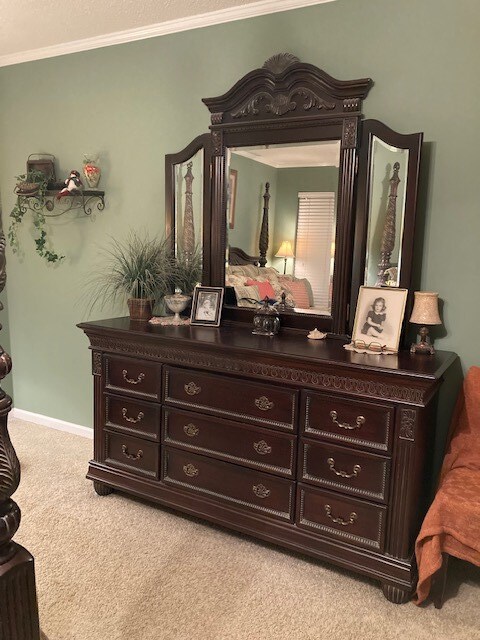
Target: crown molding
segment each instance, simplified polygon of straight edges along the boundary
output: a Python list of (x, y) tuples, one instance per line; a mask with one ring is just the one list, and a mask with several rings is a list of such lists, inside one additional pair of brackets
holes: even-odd
[(0, 67), (64, 55), (156, 37), (259, 16), (335, 1), (336, 0), (262, 0), (248, 4), (210, 12), (136, 28), (125, 30), (36, 49), (0, 56)]

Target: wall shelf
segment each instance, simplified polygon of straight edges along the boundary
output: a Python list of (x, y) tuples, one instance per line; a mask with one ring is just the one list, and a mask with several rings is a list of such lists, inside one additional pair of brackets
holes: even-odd
[(105, 201), (104, 199), (105, 191), (101, 190), (84, 190), (76, 194), (65, 196), (57, 200), (58, 190), (46, 190), (43, 203), (37, 195), (17, 194), (20, 209), (24, 214), (29, 210), (36, 213), (41, 213), (46, 217), (57, 217), (71, 210), (83, 210), (84, 215), (91, 215), (95, 208), (99, 211), (103, 211), (105, 207)]

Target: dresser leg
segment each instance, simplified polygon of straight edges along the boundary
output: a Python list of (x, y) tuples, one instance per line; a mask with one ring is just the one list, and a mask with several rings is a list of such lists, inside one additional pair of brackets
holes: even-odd
[(386, 583), (382, 583), (382, 590), (384, 595), (386, 599), (395, 604), (403, 604), (411, 600), (412, 596), (412, 589), (406, 590), (391, 585)]
[(100, 496), (106, 496), (113, 492), (113, 489), (110, 487), (101, 482), (97, 481), (93, 481), (94, 489), (96, 493)]

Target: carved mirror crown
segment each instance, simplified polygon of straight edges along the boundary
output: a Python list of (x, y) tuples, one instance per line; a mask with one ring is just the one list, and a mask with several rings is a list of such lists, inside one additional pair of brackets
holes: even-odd
[(211, 112), (211, 121), (214, 125), (263, 120), (274, 120), (280, 117), (295, 118), (323, 114), (332, 115), (356, 112), (361, 110), (362, 101), (367, 95), (372, 83), (370, 78), (348, 81), (336, 80), (320, 69), (310, 64), (303, 63), (291, 53), (276, 54), (268, 59), (261, 68), (250, 72), (240, 80), (224, 95), (214, 98), (207, 98), (203, 100)]

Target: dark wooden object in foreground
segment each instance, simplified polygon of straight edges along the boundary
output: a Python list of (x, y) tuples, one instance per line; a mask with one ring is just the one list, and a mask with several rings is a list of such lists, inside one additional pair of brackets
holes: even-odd
[(159, 327), (119, 318), (79, 325), (90, 339), (95, 390), (95, 424), (94, 457), (87, 472), (98, 494), (105, 495), (115, 488), (203, 518), (253, 536), (369, 576), (379, 581), (388, 600), (399, 604), (409, 600), (417, 580), (413, 545), (428, 505), (431, 457), (436, 424), (436, 399), (444, 374), (456, 360), (456, 355), (442, 351), (429, 358), (402, 352), (395, 356), (373, 357), (344, 351), (342, 340), (308, 341), (303, 333), (285, 333), (272, 338), (252, 335), (250, 327), (229, 325), (216, 329), (201, 327)]
[[(40, 636), (33, 557), (27, 550), (11, 540), (20, 525), (20, 509), (11, 497), (18, 487), (20, 480), (20, 466), (8, 433), (8, 416), (12, 402), (10, 397), (0, 388), (0, 640), (39, 640)], [(0, 292), (4, 289), (6, 280), (5, 261), (5, 236), (0, 231)], [(0, 381), (11, 371), (11, 358), (0, 346)], [(4, 307), (0, 304), (0, 311)]]

